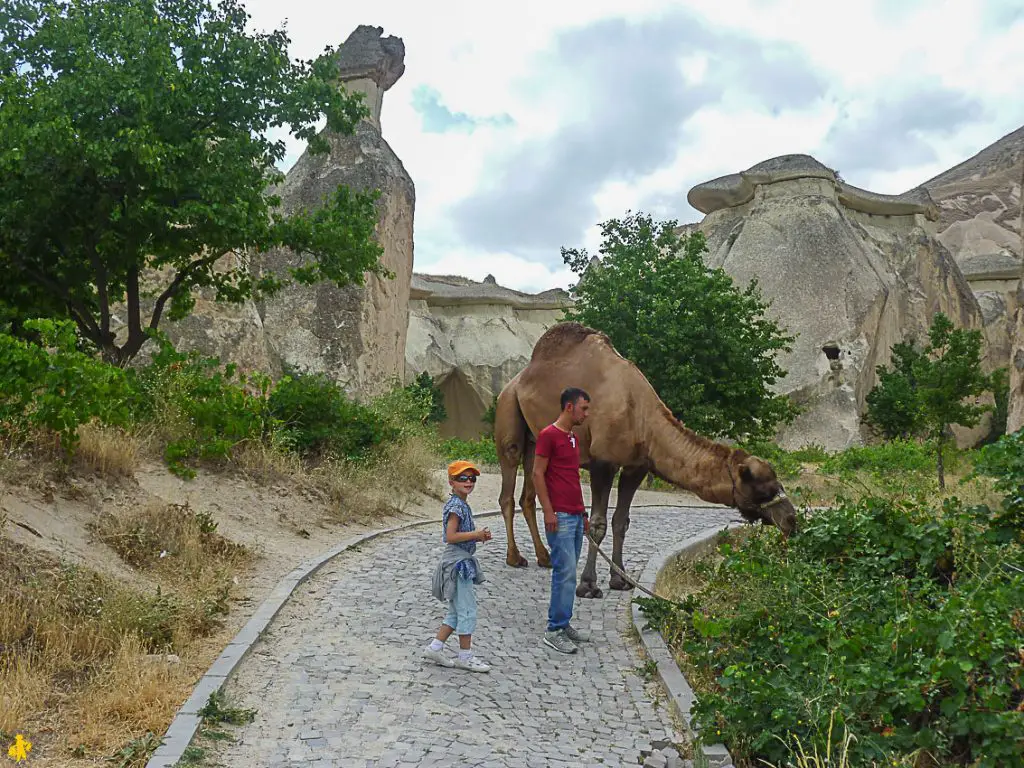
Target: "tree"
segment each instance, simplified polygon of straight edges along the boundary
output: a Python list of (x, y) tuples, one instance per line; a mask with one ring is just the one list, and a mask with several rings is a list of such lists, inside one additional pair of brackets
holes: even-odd
[[(123, 365), (135, 355), (166, 312), (174, 319), (190, 313), (197, 288), (212, 288), (218, 301), (235, 302), (273, 293), (290, 281), (361, 284), (366, 272), (383, 273), (374, 236), (377, 194), (340, 189), (317, 210), (285, 215), (275, 209), (281, 201), (267, 190), (283, 177), (273, 166), (284, 158), (285, 144), (267, 136), (268, 129), (286, 126), (315, 153), (328, 150), (315, 125), (323, 118), (329, 130), (349, 134), (366, 112), (360, 97), (339, 90), (333, 49), (312, 61), (291, 61), (286, 32), (250, 33), (244, 29), (249, 18), (239, 0), (7, 0), (0, 8), (0, 305), (14, 313), (57, 308), (113, 363)], [(286, 277), (259, 276), (247, 268), (251, 254), (285, 246), (309, 257)], [(112, 329), (112, 307), (123, 301), (128, 336), (117, 340)]]
[(601, 259), (593, 262), (586, 250), (562, 248), (563, 260), (580, 279), (571, 290), (576, 304), (565, 312), (565, 319), (578, 321), (606, 333), (617, 350), (640, 368), (667, 406), (686, 424), (702, 434), (736, 438), (769, 436), (797, 412), (788, 397), (772, 393), (769, 387), (786, 374), (776, 361), (776, 352), (789, 350), (793, 338), (765, 315), (769, 305), (762, 300), (755, 281), (741, 291), (722, 269), (709, 269), (700, 255), (707, 250), (702, 234), (679, 235), (675, 221), (656, 222), (648, 215), (637, 213), (602, 223)]
[(952, 425), (974, 427), (991, 407), (969, 401), (991, 390), (993, 385), (992, 377), (981, 371), (981, 331), (954, 328), (952, 321), (941, 312), (935, 315), (929, 333), (929, 344), (921, 350), (911, 341), (893, 345), (894, 365), (892, 369), (882, 366), (876, 368), (880, 381), (867, 396), (867, 422), (887, 437), (923, 437), (931, 442), (935, 450), (937, 474), (940, 488), (944, 489), (944, 450), (950, 439)]

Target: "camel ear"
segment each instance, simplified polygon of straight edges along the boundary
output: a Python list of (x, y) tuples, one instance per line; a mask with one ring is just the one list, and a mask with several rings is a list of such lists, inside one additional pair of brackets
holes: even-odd
[(743, 463), (740, 467), (739, 475), (742, 481), (748, 483), (754, 482), (754, 476), (752, 471), (750, 467), (747, 463)]

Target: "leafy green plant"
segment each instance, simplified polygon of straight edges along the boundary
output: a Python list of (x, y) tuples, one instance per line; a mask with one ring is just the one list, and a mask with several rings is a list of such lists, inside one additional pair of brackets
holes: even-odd
[(79, 426), (96, 418), (106, 424), (124, 425), (129, 419), (128, 403), (130, 391), (124, 371), (108, 365), (79, 351), (73, 323), (39, 319), (24, 322), (24, 328), (39, 334), (40, 344), (0, 333), (0, 434), (17, 434), (30, 426), (43, 427), (58, 434), (65, 449), (71, 452), (78, 440), (77, 431)]
[(144, 766), (150, 755), (156, 750), (160, 743), (160, 738), (150, 731), (142, 736), (131, 740), (114, 755), (108, 759), (108, 762), (116, 764), (117, 768), (134, 768), (138, 766)]
[(153, 422), (162, 424), (166, 431), (165, 459), (172, 472), (184, 477), (194, 477), (196, 464), (203, 460), (229, 458), (234, 447), (245, 441), (259, 441), (268, 436), (274, 425), (268, 402), (270, 379), (262, 374), (240, 375), (234, 363), (222, 367), (218, 358), (204, 356), (194, 351), (188, 354), (178, 352), (166, 338), (157, 335), (159, 348), (150, 365), (131, 372), (134, 397), (132, 406), (135, 420), (140, 423)]
[(485, 435), (475, 440), (467, 440), (459, 438), (448, 438), (441, 441), (440, 450), (446, 461), (451, 461), (463, 459), (486, 465), (498, 465), (497, 451), (493, 438)]
[(981, 371), (981, 332), (973, 329), (954, 328), (952, 321), (941, 312), (935, 315), (929, 331), (929, 343), (921, 350), (911, 341), (893, 345), (893, 369), (878, 366), (879, 383), (867, 396), (867, 422), (887, 437), (925, 437), (931, 442), (935, 455), (939, 489), (945, 489), (945, 450), (951, 438), (950, 428), (954, 425), (974, 427), (991, 407), (969, 401), (992, 389), (992, 378)]
[(229, 706), (222, 690), (217, 690), (210, 695), (207, 702), (199, 712), (200, 716), (207, 725), (223, 723), (237, 725), (243, 725), (253, 722), (257, 710)]
[(601, 260), (593, 262), (587, 250), (562, 248), (562, 259), (580, 279), (572, 289), (575, 305), (565, 311), (565, 319), (577, 321), (606, 333), (617, 350), (641, 369), (667, 406), (691, 428), (705, 435), (739, 438), (768, 436), (797, 413), (789, 397), (773, 394), (771, 386), (786, 374), (776, 361), (778, 351), (788, 350), (794, 338), (766, 315), (768, 304), (763, 301), (755, 281), (741, 290), (723, 269), (708, 269), (701, 256), (707, 250), (702, 234), (679, 235), (676, 221), (655, 222), (650, 215), (637, 213), (602, 223)]
[(422, 371), (406, 389), (416, 397), (420, 397), (429, 402), (429, 408), (426, 419), (427, 424), (442, 424), (447, 418), (447, 413), (444, 403), (444, 395), (440, 388), (435, 384), (433, 379), (427, 371)]
[[(233, 303), (274, 293), (288, 283), (362, 284), (366, 273), (388, 274), (379, 261), (381, 248), (374, 238), (377, 193), (339, 189), (315, 209), (283, 213), (270, 189), (284, 177), (274, 166), (285, 157), (285, 142), (267, 132), (284, 125), (315, 154), (330, 148), (318, 131), (320, 119), (334, 132), (350, 135), (367, 110), (360, 97), (337, 86), (337, 51), (329, 49), (312, 61), (292, 61), (285, 30), (257, 34), (247, 29), (249, 16), (240, 0), (54, 0), (7, 0), (0, 15), (0, 203), (0, 318), (59, 310), (112, 362), (122, 366), (134, 357), (166, 313), (176, 319), (191, 312), (198, 289), (210, 289), (216, 300)], [(307, 256), (304, 262), (279, 274), (249, 270), (249, 256), (280, 246)], [(111, 328), (114, 305), (122, 299), (126, 329), (116, 335)]]
[(395, 436), (388, 424), (373, 410), (351, 399), (337, 383), (322, 374), (305, 374), (293, 372), (280, 380), (269, 396), (269, 411), (272, 418), (279, 423), (285, 443), (307, 458), (317, 459), (331, 457), (358, 460), (364, 459), (372, 448)]
[(854, 737), (844, 741), (850, 765), (893, 764), (925, 751), (934, 765), (985, 768), (1019, 764), (1024, 725), (1019, 710), (1024, 697), (1020, 648), (1024, 646), (1024, 548), (996, 534), (997, 518), (987, 507), (966, 507), (952, 498), (938, 510), (919, 503), (868, 497), (858, 502), (843, 501), (800, 522), (801, 535), (785, 542), (768, 530), (755, 529), (720, 546), (721, 565), (705, 564), (705, 584), (679, 609), (666, 602), (653, 607), (668, 640), (682, 656), (699, 688), (694, 721), (704, 734), (721, 735), (736, 756), (782, 765), (793, 758), (794, 743), (811, 752), (825, 750), (836, 728)]
[[(934, 457), (926, 446), (917, 441), (896, 439), (873, 445), (853, 446), (829, 456), (821, 465), (822, 472), (844, 476), (850, 476), (860, 471), (883, 475), (909, 473), (926, 473), (932, 470)], [(956, 454), (947, 456), (955, 467)]]

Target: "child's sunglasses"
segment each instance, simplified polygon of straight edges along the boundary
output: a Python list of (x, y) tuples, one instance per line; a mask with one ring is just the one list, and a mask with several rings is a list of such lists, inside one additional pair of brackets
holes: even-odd
[(467, 475), (463, 474), (452, 478), (457, 482), (467, 482), (476, 483), (477, 479), (476, 475)]

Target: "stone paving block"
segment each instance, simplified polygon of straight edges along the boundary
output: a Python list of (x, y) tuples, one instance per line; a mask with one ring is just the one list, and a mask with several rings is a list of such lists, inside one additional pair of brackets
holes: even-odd
[[(237, 741), (212, 747), (212, 763), (228, 768), (273, 764), (303, 766), (489, 766), (507, 768), (558, 765), (639, 765), (641, 750), (650, 755), (652, 741), (676, 732), (665, 705), (657, 706), (635, 670), (640, 663), (631, 633), (630, 593), (607, 590), (608, 567), (599, 559), (597, 576), (606, 596), (596, 600), (577, 600), (575, 623), (592, 631), (593, 640), (571, 657), (559, 657), (541, 644), (550, 586), (550, 571), (533, 567), (512, 570), (504, 565), (504, 531), (499, 518), (489, 523), (495, 539), (477, 550), (487, 581), (478, 589), (479, 620), (474, 642), (476, 652), (495, 667), (485, 675), (434, 666), (420, 659), (420, 652), (436, 630), (447, 608), (430, 596), (430, 577), (440, 549), (434, 525), (387, 534), (345, 552), (313, 574), (280, 609), (252, 652), (240, 661), (226, 688), (237, 705), (257, 709), (255, 722), (233, 729)], [(625, 546), (626, 568), (637, 575), (653, 552), (730, 519), (725, 509), (635, 508)], [(516, 533), (529, 541), (521, 519)]]

